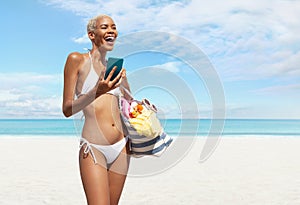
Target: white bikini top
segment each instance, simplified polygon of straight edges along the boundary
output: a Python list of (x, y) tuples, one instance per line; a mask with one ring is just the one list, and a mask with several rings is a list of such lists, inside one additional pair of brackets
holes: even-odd
[[(95, 86), (98, 81), (99, 77), (98, 75), (94, 69), (92, 59), (90, 52), (88, 53), (91, 61), (91, 67), (89, 72), (86, 78), (82, 87), (81, 93), (77, 94), (77, 98), (78, 97), (87, 93)], [(119, 87), (116, 88), (108, 92), (107, 93), (107, 94), (111, 94), (116, 96), (119, 95), (120, 91)]]

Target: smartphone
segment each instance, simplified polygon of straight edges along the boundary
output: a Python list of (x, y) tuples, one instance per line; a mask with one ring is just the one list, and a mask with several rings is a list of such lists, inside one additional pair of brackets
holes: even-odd
[(116, 65), (117, 67), (117, 68), (113, 74), (113, 75), (110, 80), (111, 80), (111, 81), (115, 79), (121, 70), (123, 65), (123, 59), (121, 58), (117, 58), (109, 57), (107, 62), (107, 66), (104, 79), (106, 79), (111, 71)]

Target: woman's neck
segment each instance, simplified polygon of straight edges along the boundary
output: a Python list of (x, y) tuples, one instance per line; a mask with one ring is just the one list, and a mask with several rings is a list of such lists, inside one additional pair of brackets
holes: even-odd
[(106, 51), (102, 51), (98, 48), (97, 50), (97, 48), (93, 48), (90, 52), (93, 57), (94, 61), (101, 62), (104, 66), (106, 63), (106, 53), (107, 53)]

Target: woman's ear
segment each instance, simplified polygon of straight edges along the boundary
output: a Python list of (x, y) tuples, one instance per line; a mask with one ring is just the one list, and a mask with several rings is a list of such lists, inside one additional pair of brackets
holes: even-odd
[(92, 40), (95, 38), (95, 35), (93, 31), (89, 31), (88, 34), (89, 39)]

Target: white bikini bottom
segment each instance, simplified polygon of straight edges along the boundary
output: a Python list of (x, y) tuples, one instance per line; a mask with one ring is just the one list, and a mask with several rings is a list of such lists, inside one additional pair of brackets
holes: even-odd
[(120, 154), (122, 150), (125, 146), (127, 142), (128, 138), (129, 137), (126, 137), (112, 145), (99, 145), (90, 143), (89, 141), (84, 138), (81, 138), (80, 141), (80, 150), (85, 144), (86, 146), (84, 149), (84, 154), (88, 154), (90, 152), (94, 160), (95, 164), (97, 163), (97, 160), (93, 150), (92, 147), (94, 148), (103, 154), (106, 159), (106, 163), (109, 164), (110, 164), (115, 161)]

